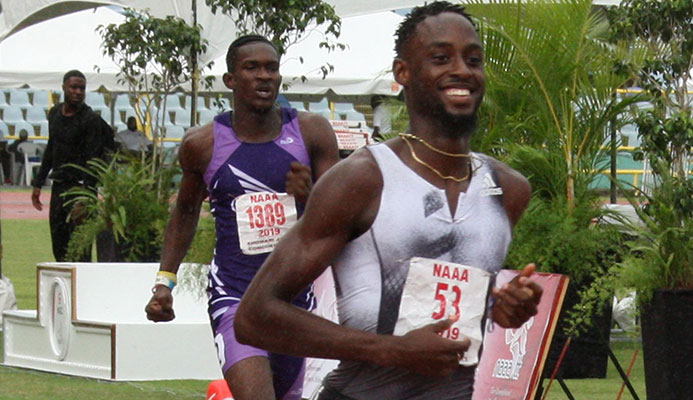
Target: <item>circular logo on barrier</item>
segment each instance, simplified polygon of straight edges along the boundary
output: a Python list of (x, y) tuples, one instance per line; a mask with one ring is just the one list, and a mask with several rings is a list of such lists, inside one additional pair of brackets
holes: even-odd
[(71, 310), (69, 293), (63, 280), (59, 278), (55, 278), (50, 289), (50, 297), (51, 305), (49, 321), (49, 331), (51, 346), (54, 353), (58, 360), (64, 360), (69, 349), (71, 334)]

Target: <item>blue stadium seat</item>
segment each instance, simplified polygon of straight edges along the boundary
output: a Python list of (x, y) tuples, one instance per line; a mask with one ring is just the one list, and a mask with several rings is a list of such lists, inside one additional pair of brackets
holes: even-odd
[(97, 107), (92, 107), (93, 111), (94, 111), (100, 115), (109, 125), (113, 123), (110, 110), (111, 109), (106, 106), (101, 106)]
[(329, 111), (330, 110), (328, 101), (327, 99), (323, 97), (319, 102), (310, 102), (309, 105), (309, 111), (311, 112), (320, 114), (325, 111)]
[(118, 94), (115, 100), (114, 107), (115, 110), (134, 109), (129, 95), (127, 94)]
[(350, 112), (354, 112), (356, 111), (352, 103), (334, 103), (334, 109), (335, 113), (338, 113), (342, 115), (345, 115)]
[(32, 104), (35, 106), (40, 106), (47, 110), (51, 107), (52, 103), (51, 98), (51, 92), (46, 90), (35, 90), (33, 93), (33, 97)]
[(85, 103), (93, 109), (102, 108), (108, 108), (104, 97), (102, 93), (98, 92), (87, 92), (85, 96)]
[(27, 109), (26, 114), (26, 121), (35, 126), (40, 126), (41, 123), (47, 121), (47, 117), (45, 109), (39, 105), (34, 105)]
[(4, 138), (10, 135), (10, 130), (8, 126), (4, 121), (0, 120), (0, 137)]
[(47, 120), (42, 122), (41, 122), (39, 126), (39, 136), (48, 137), (49, 135), (49, 124)]
[(21, 122), (25, 122), (22, 110), (19, 106), (9, 105), (3, 108), (3, 119), (7, 124), (12, 125)]
[(181, 126), (173, 125), (175, 126), (170, 126), (166, 127), (166, 138), (169, 139), (180, 139), (184, 136), (185, 132), (185, 128)]
[(208, 123), (212, 121), (217, 114), (213, 111), (209, 109), (203, 109), (198, 111), (198, 121), (199, 125), (203, 125)]
[(9, 104), (11, 105), (20, 107), (22, 109), (28, 109), (31, 105), (29, 98), (29, 90), (25, 89), (18, 89), (12, 88), (9, 92)]
[[(201, 96), (198, 96), (197, 99), (196, 110), (199, 111), (203, 109), (207, 109), (208, 108), (206, 105), (205, 98)], [(188, 95), (185, 95), (183, 108), (187, 110), (189, 110), (191, 106), (192, 101), (192, 96)]]
[(351, 121), (356, 121), (365, 122), (366, 120), (365, 115), (355, 110), (351, 111), (346, 112), (346, 118), (344, 119)]
[[(172, 93), (174, 94), (168, 94), (166, 97), (166, 109), (169, 111), (173, 111), (184, 108), (181, 105), (181, 95), (177, 93)], [(160, 107), (163, 107), (163, 104), (160, 104)]]
[(290, 103), (291, 107), (295, 108), (298, 111), (307, 111), (303, 102), (301, 101), (291, 101)]
[(190, 109), (179, 109), (174, 112), (175, 125), (180, 126), (185, 128), (189, 128), (191, 125), (191, 114), (189, 110)]

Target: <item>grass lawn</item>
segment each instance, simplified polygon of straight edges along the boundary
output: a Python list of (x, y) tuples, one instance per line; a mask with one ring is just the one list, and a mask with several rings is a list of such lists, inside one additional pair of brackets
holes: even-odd
[(20, 309), (36, 309), (36, 264), (40, 262), (54, 261), (51, 246), (48, 220), (23, 220), (7, 219), (2, 221), (2, 243), (3, 247), (2, 274), (11, 280), (14, 286), (17, 299), (17, 304)]
[[(30, 370), (0, 366), (0, 400), (26, 400), (45, 399), (60, 400), (103, 399), (113, 400), (196, 399), (204, 399), (208, 381), (184, 380), (148, 382), (112, 382), (47, 373)], [(36, 309), (36, 277), (35, 266), (38, 262), (53, 261), (47, 220), (2, 220), (2, 241), (4, 249), (2, 264), (3, 274), (10, 278), (14, 284), (18, 307), (22, 309)], [(576, 399), (603, 400), (615, 400), (621, 387), (621, 379), (610, 361), (606, 379), (567, 380), (566, 384)], [(644, 375), (640, 343), (629, 341), (612, 342), (612, 348), (623, 368), (627, 369), (635, 349), (639, 350), (638, 357), (631, 375), (631, 380), (639, 397), (645, 400)], [(554, 381), (546, 398), (550, 400), (558, 400), (567, 399), (557, 382)], [(621, 399), (632, 399), (626, 388)], [(548, 385), (548, 381), (544, 381), (544, 389)], [(3, 339), (0, 334), (0, 348)]]

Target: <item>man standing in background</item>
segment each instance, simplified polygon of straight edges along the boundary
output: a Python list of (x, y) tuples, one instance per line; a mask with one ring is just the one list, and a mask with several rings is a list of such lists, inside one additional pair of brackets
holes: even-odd
[(87, 167), (87, 161), (96, 158), (103, 158), (115, 148), (112, 129), (104, 120), (85, 103), (86, 77), (79, 70), (70, 70), (64, 75), (62, 87), (64, 94), (64, 102), (57, 104), (48, 113), (49, 131), (49, 139), (38, 174), (32, 182), (33, 190), (31, 198), (34, 207), (40, 211), (43, 207), (40, 197), (42, 187), (49, 176), (52, 181), (49, 218), (53, 253), (56, 261), (91, 261), (91, 253), (85, 254), (75, 260), (67, 260), (67, 248), (76, 224), (80, 221), (77, 215), (78, 207), (66, 204), (71, 198), (61, 195), (70, 189), (79, 186), (95, 190), (97, 182), (94, 177), (68, 164), (72, 164)]

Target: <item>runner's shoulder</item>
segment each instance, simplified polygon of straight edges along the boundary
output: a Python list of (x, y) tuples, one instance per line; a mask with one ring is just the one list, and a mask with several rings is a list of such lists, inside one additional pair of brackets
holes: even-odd
[(184, 169), (199, 169), (198, 167), (202, 165), (207, 165), (212, 155), (214, 140), (213, 123), (209, 123), (201, 126), (188, 129), (183, 138), (178, 153), (179, 162)]

